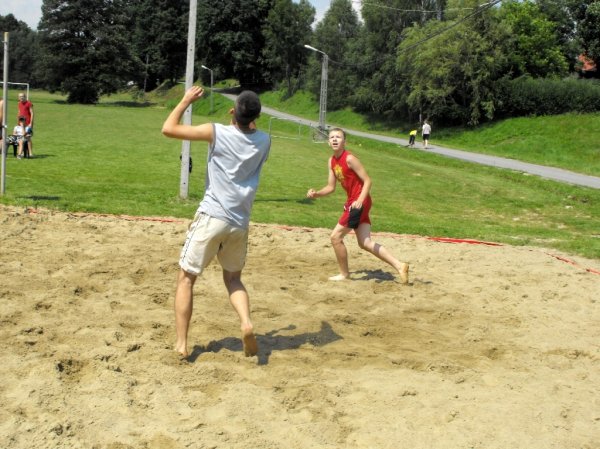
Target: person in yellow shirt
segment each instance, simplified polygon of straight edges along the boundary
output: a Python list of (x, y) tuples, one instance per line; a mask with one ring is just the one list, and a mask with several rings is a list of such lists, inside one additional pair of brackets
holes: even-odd
[(410, 147), (414, 147), (415, 140), (417, 135), (417, 129), (414, 129), (409, 132), (409, 141), (408, 146)]

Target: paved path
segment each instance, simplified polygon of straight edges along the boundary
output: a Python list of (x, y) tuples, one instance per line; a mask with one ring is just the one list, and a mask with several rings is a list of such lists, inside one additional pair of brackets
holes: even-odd
[[(517, 160), (447, 148), (434, 145), (430, 145), (427, 150), (422, 149), (415, 147), (416, 150), (439, 154), (444, 156), (480, 164), (523, 172), (539, 176), (544, 178), (575, 185), (593, 188), (600, 189), (600, 177), (585, 175), (562, 169), (534, 164), (518, 161)], [(408, 145), (408, 141), (404, 139), (370, 133), (344, 128), (348, 134), (357, 136), (404, 146)], [(288, 114), (265, 106), (263, 106), (262, 111), (267, 114), (272, 116), (289, 120), (305, 125), (317, 128), (319, 123)], [(230, 99), (235, 100), (235, 95), (227, 94), (222, 94)]]

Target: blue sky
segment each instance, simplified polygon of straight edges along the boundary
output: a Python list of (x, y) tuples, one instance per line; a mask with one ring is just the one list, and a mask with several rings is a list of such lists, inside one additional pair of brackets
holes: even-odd
[[(41, 16), (41, 10), (42, 0), (0, 0), (0, 15), (7, 15), (11, 13), (19, 20), (26, 22), (32, 29), (36, 29)], [(313, 5), (317, 11), (317, 21), (321, 19), (328, 8), (330, 4), (330, 0), (309, 0)]]

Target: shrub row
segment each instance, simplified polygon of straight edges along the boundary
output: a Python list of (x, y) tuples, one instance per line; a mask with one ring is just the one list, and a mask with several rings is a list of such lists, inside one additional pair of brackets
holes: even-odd
[(538, 115), (550, 115), (571, 112), (587, 113), (600, 111), (600, 80), (588, 80), (571, 78), (562, 80), (550, 79), (535, 79), (528, 77), (522, 77), (511, 80), (505, 80), (497, 84), (498, 89), (495, 118)]

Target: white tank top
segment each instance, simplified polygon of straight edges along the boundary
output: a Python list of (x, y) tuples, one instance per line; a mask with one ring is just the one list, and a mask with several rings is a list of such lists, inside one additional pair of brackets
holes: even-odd
[(262, 131), (256, 131), (246, 134), (233, 125), (213, 124), (214, 130), (214, 138), (213, 145), (209, 145), (206, 178), (205, 193), (199, 207), (200, 211), (238, 227), (245, 228), (249, 226), (251, 209), (256, 195), (261, 169), (268, 156), (270, 149), (270, 136)]

